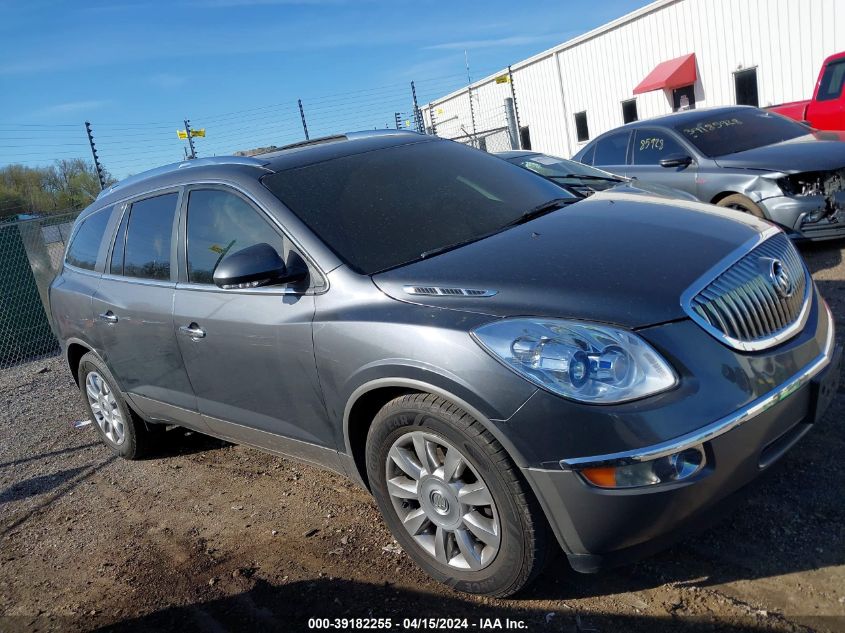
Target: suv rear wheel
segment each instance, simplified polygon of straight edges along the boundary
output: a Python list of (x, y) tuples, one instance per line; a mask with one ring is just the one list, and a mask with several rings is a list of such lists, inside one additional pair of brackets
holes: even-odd
[(404, 550), (432, 577), (461, 591), (501, 597), (515, 593), (540, 573), (549, 550), (548, 527), (535, 499), (503, 448), (479, 422), (450, 402), (430, 394), (412, 394), (397, 398), (385, 405), (377, 415), (369, 431), (367, 443), (367, 471), (373, 494), (389, 528)]
[(146, 425), (128, 406), (119, 390), (111, 373), (102, 361), (95, 355), (89, 352), (82, 357), (79, 364), (79, 383), (84, 403), (101, 439), (116, 455), (129, 459), (138, 459), (147, 455), (153, 450), (158, 429), (150, 430)]

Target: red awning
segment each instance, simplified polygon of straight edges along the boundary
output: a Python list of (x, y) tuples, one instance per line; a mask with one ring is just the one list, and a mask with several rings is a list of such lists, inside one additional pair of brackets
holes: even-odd
[(640, 94), (660, 89), (672, 89), (693, 84), (697, 79), (695, 54), (694, 53), (660, 63), (649, 75), (634, 88), (633, 94)]

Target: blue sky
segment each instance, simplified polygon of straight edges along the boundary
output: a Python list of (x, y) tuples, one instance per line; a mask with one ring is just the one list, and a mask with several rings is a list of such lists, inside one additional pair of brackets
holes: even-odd
[(410, 81), (415, 81), (421, 103), (465, 84), (464, 49), (468, 54), (474, 80), (647, 4), (644, 0), (577, 0), (426, 2), (359, 0), (114, 0), (110, 2), (64, 2), (57, 0), (0, 0), (0, 166), (13, 162), (33, 165), (76, 156), (88, 157), (83, 121), (91, 120), (103, 164), (118, 177), (182, 158), (182, 143), (174, 133), (186, 117), (209, 136), (196, 142), (201, 157), (303, 138), (296, 101), (302, 98), (311, 136), (383, 126), (392, 122), (394, 111), (411, 112)]

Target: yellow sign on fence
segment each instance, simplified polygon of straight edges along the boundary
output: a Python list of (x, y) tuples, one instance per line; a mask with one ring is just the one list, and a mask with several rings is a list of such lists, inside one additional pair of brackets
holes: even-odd
[(500, 84), (509, 83), (510, 79), (508, 74), (505, 74), (498, 76), (494, 79), (496, 84)]
[[(205, 129), (203, 127), (202, 129), (192, 130), (191, 133), (191, 137), (206, 137)], [(178, 130), (176, 131), (178, 139), (187, 139), (188, 135), (186, 130)]]

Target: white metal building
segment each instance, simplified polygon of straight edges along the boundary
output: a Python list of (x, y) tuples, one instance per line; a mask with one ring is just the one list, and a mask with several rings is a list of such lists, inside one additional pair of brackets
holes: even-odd
[(532, 149), (569, 157), (588, 140), (629, 120), (644, 119), (671, 112), (678, 107), (702, 107), (741, 103), (766, 106), (810, 97), (822, 62), (830, 54), (845, 50), (845, 0), (658, 0), (623, 17), (516, 64), (469, 86), (422, 106), (425, 125), (446, 138), (484, 138), (489, 131), (499, 130), (496, 144), (487, 143), (488, 149), (501, 149), (502, 129), (506, 126), (505, 99), (515, 94), (522, 144)]

